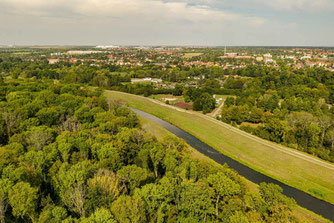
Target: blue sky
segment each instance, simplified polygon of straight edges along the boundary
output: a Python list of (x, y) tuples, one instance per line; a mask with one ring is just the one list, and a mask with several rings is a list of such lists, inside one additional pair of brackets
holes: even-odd
[(207, 45), (212, 46), (219, 45), (254, 45), (307, 46), (334, 46), (334, 0), (196, 0), (0, 0), (0, 45), (14, 44), (21, 45), (102, 45)]

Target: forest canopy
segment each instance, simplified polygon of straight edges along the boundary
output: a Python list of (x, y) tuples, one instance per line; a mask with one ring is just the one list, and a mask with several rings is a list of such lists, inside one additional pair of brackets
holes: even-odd
[(234, 171), (225, 166), (215, 166), (206, 161), (196, 159), (189, 154), (187, 146), (183, 141), (173, 137), (167, 137), (162, 142), (143, 130), (137, 116), (120, 102), (105, 99), (100, 88), (83, 87), (79, 85), (37, 81), (10, 81), (0, 83), (0, 218), (0, 222), (163, 222), (213, 222), (217, 220), (223, 222), (294, 222), (298, 221), (293, 212), (295, 201), (282, 195), (282, 188), (272, 184), (261, 184), (258, 192), (252, 192), (243, 179)]

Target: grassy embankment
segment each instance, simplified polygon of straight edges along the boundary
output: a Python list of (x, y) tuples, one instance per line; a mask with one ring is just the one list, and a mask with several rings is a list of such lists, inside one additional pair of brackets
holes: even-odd
[[(184, 112), (179, 111), (161, 104), (157, 104), (150, 99), (139, 96), (117, 92), (107, 91), (106, 95), (116, 99), (120, 99), (124, 100), (132, 107), (145, 111), (172, 123), (192, 134), (204, 142), (226, 155), (260, 172), (287, 184), (311, 194), (326, 201), (334, 204), (334, 170), (306, 160), (286, 153), (286, 151), (306, 157), (317, 160), (316, 158), (303, 153), (297, 153), (296, 150), (286, 148), (284, 151), (275, 149), (270, 146), (261, 143), (263, 140), (253, 136), (247, 136), (240, 134), (236, 134), (237, 130), (211, 118), (200, 114), (188, 111)], [(282, 149), (282, 146), (265, 141), (268, 144)]]
[[(174, 135), (159, 125), (149, 120), (139, 116), (140, 121), (144, 130), (152, 134), (157, 137), (158, 140), (163, 140), (165, 137), (170, 136), (174, 136)], [(329, 222), (329, 221), (318, 215), (299, 206), (298, 205), (294, 211), (294, 216), (296, 216), (300, 221), (301, 222), (307, 222), (322, 223)], [(199, 159), (212, 164), (213, 165), (220, 165), (209, 158), (205, 156), (189, 146), (190, 153), (194, 159)], [(258, 185), (251, 182), (246, 179), (244, 179), (246, 183), (251, 191), (258, 191)]]

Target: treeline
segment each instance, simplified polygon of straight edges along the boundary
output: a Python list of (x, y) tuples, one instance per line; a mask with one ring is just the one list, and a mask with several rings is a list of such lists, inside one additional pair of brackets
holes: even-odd
[(168, 89), (162, 88), (155, 89), (151, 84), (136, 83), (134, 84), (125, 84), (121, 86), (111, 88), (114, 90), (120, 91), (133, 94), (142, 95), (146, 97), (153, 95), (164, 94), (171, 94), (175, 96), (183, 96), (186, 103), (193, 103), (193, 110), (198, 111), (203, 111), (203, 113), (208, 113), (212, 111), (216, 106), (216, 102), (213, 96), (215, 90), (211, 88), (204, 87), (200, 88), (190, 87), (185, 87), (181, 84), (177, 84), (172, 88)]
[(186, 80), (190, 77), (217, 78), (222, 78), (231, 72), (229, 70), (225, 70), (221, 67), (185, 67), (181, 66), (177, 67), (173, 67), (167, 66), (168, 67), (157, 66), (153, 64), (145, 64), (142, 66), (131, 67), (125, 66), (120, 66), (102, 63), (97, 66), (91, 66), (89, 62), (82, 62), (80, 61), (74, 64), (67, 62), (61, 62), (54, 64), (48, 64), (47, 59), (36, 61), (25, 61), (18, 57), (7, 57), (0, 60), (0, 73), (4, 73), (15, 78), (19, 77), (28, 78), (34, 77), (39, 78), (66, 79), (66, 76), (80, 83), (89, 83), (94, 76), (95, 78), (97, 70), (105, 70), (99, 73), (106, 74), (106, 72), (115, 73), (113, 72), (125, 73), (126, 79), (121, 81), (125, 82), (130, 80), (127, 78), (146, 78), (144, 77), (160, 78), (165, 81), (176, 82), (180, 83)]
[[(298, 97), (306, 98), (311, 97), (311, 99), (315, 97), (319, 97), (319, 95), (326, 100), (327, 104), (328, 103), (334, 104), (334, 72), (330, 71), (320, 68), (315, 68), (293, 69), (287, 66), (283, 66), (279, 68), (260, 66), (250, 65), (244, 68), (234, 70), (229, 74), (247, 77), (254, 77), (258, 82), (262, 88), (262, 91), (271, 90), (277, 90), (281, 97), (290, 97), (294, 95)], [(320, 94), (316, 92), (311, 92), (316, 89), (321, 90)]]
[[(237, 125), (242, 124), (243, 129), (265, 139), (271, 140), (315, 155), (329, 161), (334, 161), (333, 135), (334, 95), (334, 73), (320, 68), (308, 68), (296, 70), (288, 66), (272, 67), (253, 65), (237, 69), (224, 69), (220, 67), (180, 67), (163, 69), (152, 65), (146, 65), (142, 67), (121, 67), (105, 64), (100, 67), (67, 63), (51, 64), (40, 62), (23, 61), (19, 58), (4, 58), (0, 64), (0, 72), (13, 77), (23, 77), (39, 79), (55, 79), (67, 83), (86, 84), (146, 96), (157, 94), (172, 94), (177, 96), (182, 95), (187, 103), (192, 103), (193, 109), (209, 113), (215, 108), (214, 94), (232, 95), (237, 97), (231, 97), (226, 100), (224, 108), (221, 114), (221, 121)], [(164, 88), (150, 84), (137, 83), (133, 84), (129, 83), (132, 77), (146, 77), (148, 76), (161, 78), (165, 80), (178, 83)], [(244, 126), (248, 122), (252, 125)], [(300, 124), (294, 125), (295, 121)]]
[(65, 62), (60, 62), (56, 64), (50, 64), (46, 61), (38, 62), (23, 61), (19, 58), (10, 58), (0, 63), (0, 72), (12, 77), (13, 79), (17, 79), (19, 77), (24, 78), (47, 79), (54, 79), (63, 81), (69, 83), (88, 84), (96, 86), (108, 88), (121, 85), (122, 82), (130, 82), (131, 80), (130, 75), (122, 75), (116, 72), (121, 68), (111, 65), (105, 65), (100, 67), (96, 66), (91, 66), (88, 64), (73, 64)]
[(81, 87), (77, 85), (69, 85), (35, 82), (10, 82), (0, 83), (1, 96), (0, 103), (1, 130), (0, 165), (0, 222), (7, 222), (174, 222), (296, 222), (297, 218), (292, 214), (295, 202), (281, 194), (282, 190), (273, 184), (261, 184), (258, 192), (252, 192), (238, 174), (225, 166), (214, 166), (205, 161), (196, 160), (189, 155), (184, 142), (174, 138), (167, 138), (161, 142), (143, 131), (135, 114), (120, 103), (104, 98), (101, 90)]
[[(39, 62), (40, 63), (25, 62), (18, 58), (11, 58), (0, 64), (0, 69), (15, 79), (19, 77), (25, 78), (48, 79), (53, 79), (68, 83), (86, 84), (129, 93), (134, 94), (147, 96), (159, 94), (165, 94), (182, 95), (185, 88), (181, 83), (181, 81), (186, 80), (187, 76), (198, 76), (203, 72), (206, 76), (217, 74), (222, 70), (219, 68), (206, 69), (202, 68), (193, 68), (185, 70), (181, 70), (177, 68), (171, 68), (167, 71), (163, 71), (151, 66), (136, 68), (123, 68), (106, 64), (100, 67), (90, 66), (86, 64), (79, 65), (61, 62), (56, 64), (50, 64)], [(214, 79), (204, 81), (201, 86), (199, 97), (195, 99), (192, 95), (187, 94), (187, 102), (193, 101), (194, 106), (194, 110), (202, 111), (205, 113), (211, 112), (215, 107), (215, 101), (212, 97), (213, 94), (219, 94), (223, 93), (230, 94), (236, 93), (234, 89), (221, 89), (220, 85)], [(158, 77), (173, 82), (180, 82), (175, 88), (169, 88), (153, 87), (152, 84), (142, 83), (130, 83), (132, 77)], [(191, 87), (189, 91), (193, 91)]]
[(310, 153), (328, 161), (334, 162), (334, 110), (333, 106), (334, 92), (334, 73), (320, 69), (291, 70), (287, 69), (277, 70), (270, 68), (250, 66), (237, 71), (234, 71), (240, 75), (247, 76), (253, 76), (253, 78), (230, 78), (226, 80), (225, 87), (235, 89), (239, 89), (240, 93), (235, 97), (230, 97), (226, 99), (221, 115), (221, 120), (225, 122), (237, 125), (241, 124), (240, 128), (262, 138), (286, 145), (293, 148)]

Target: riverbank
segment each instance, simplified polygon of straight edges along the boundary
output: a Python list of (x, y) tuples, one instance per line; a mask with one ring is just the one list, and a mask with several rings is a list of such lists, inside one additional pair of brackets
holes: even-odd
[[(176, 137), (176, 136), (164, 128), (160, 125), (150, 120), (139, 115), (140, 122), (141, 124), (143, 129), (158, 138), (158, 140), (162, 140), (166, 137), (168, 136), (172, 136)], [(306, 209), (299, 206), (297, 206), (293, 212), (294, 216), (301, 222), (310, 223), (326, 223), (330, 222), (330, 221)], [(212, 165), (220, 165), (208, 157), (202, 154), (193, 148), (189, 146), (188, 145), (189, 154), (195, 159), (202, 160), (202, 161), (210, 163)], [(258, 192), (258, 185), (244, 178), (244, 180), (248, 186), (250, 190), (254, 192)]]
[[(226, 127), (222, 126), (224, 124), (209, 117), (183, 110), (174, 108), (156, 103), (150, 99), (139, 96), (118, 92), (106, 91), (106, 95), (118, 99), (124, 100), (132, 107), (145, 111), (174, 124), (192, 134), (215, 149), (239, 162), (248, 166), (257, 171), (273, 178), (328, 202), (334, 203), (334, 171), (322, 165), (317, 165), (317, 158), (308, 155), (300, 152), (301, 156), (310, 157), (311, 162), (297, 156), (290, 155), (283, 151), (272, 148), (274, 146), (280, 147), (273, 143), (268, 142), (271, 146), (263, 145), (260, 140), (253, 136), (255, 140), (240, 134), (236, 134), (231, 126)], [(287, 151), (299, 154), (298, 152), (291, 149)], [(325, 162), (318, 162), (322, 164)]]

